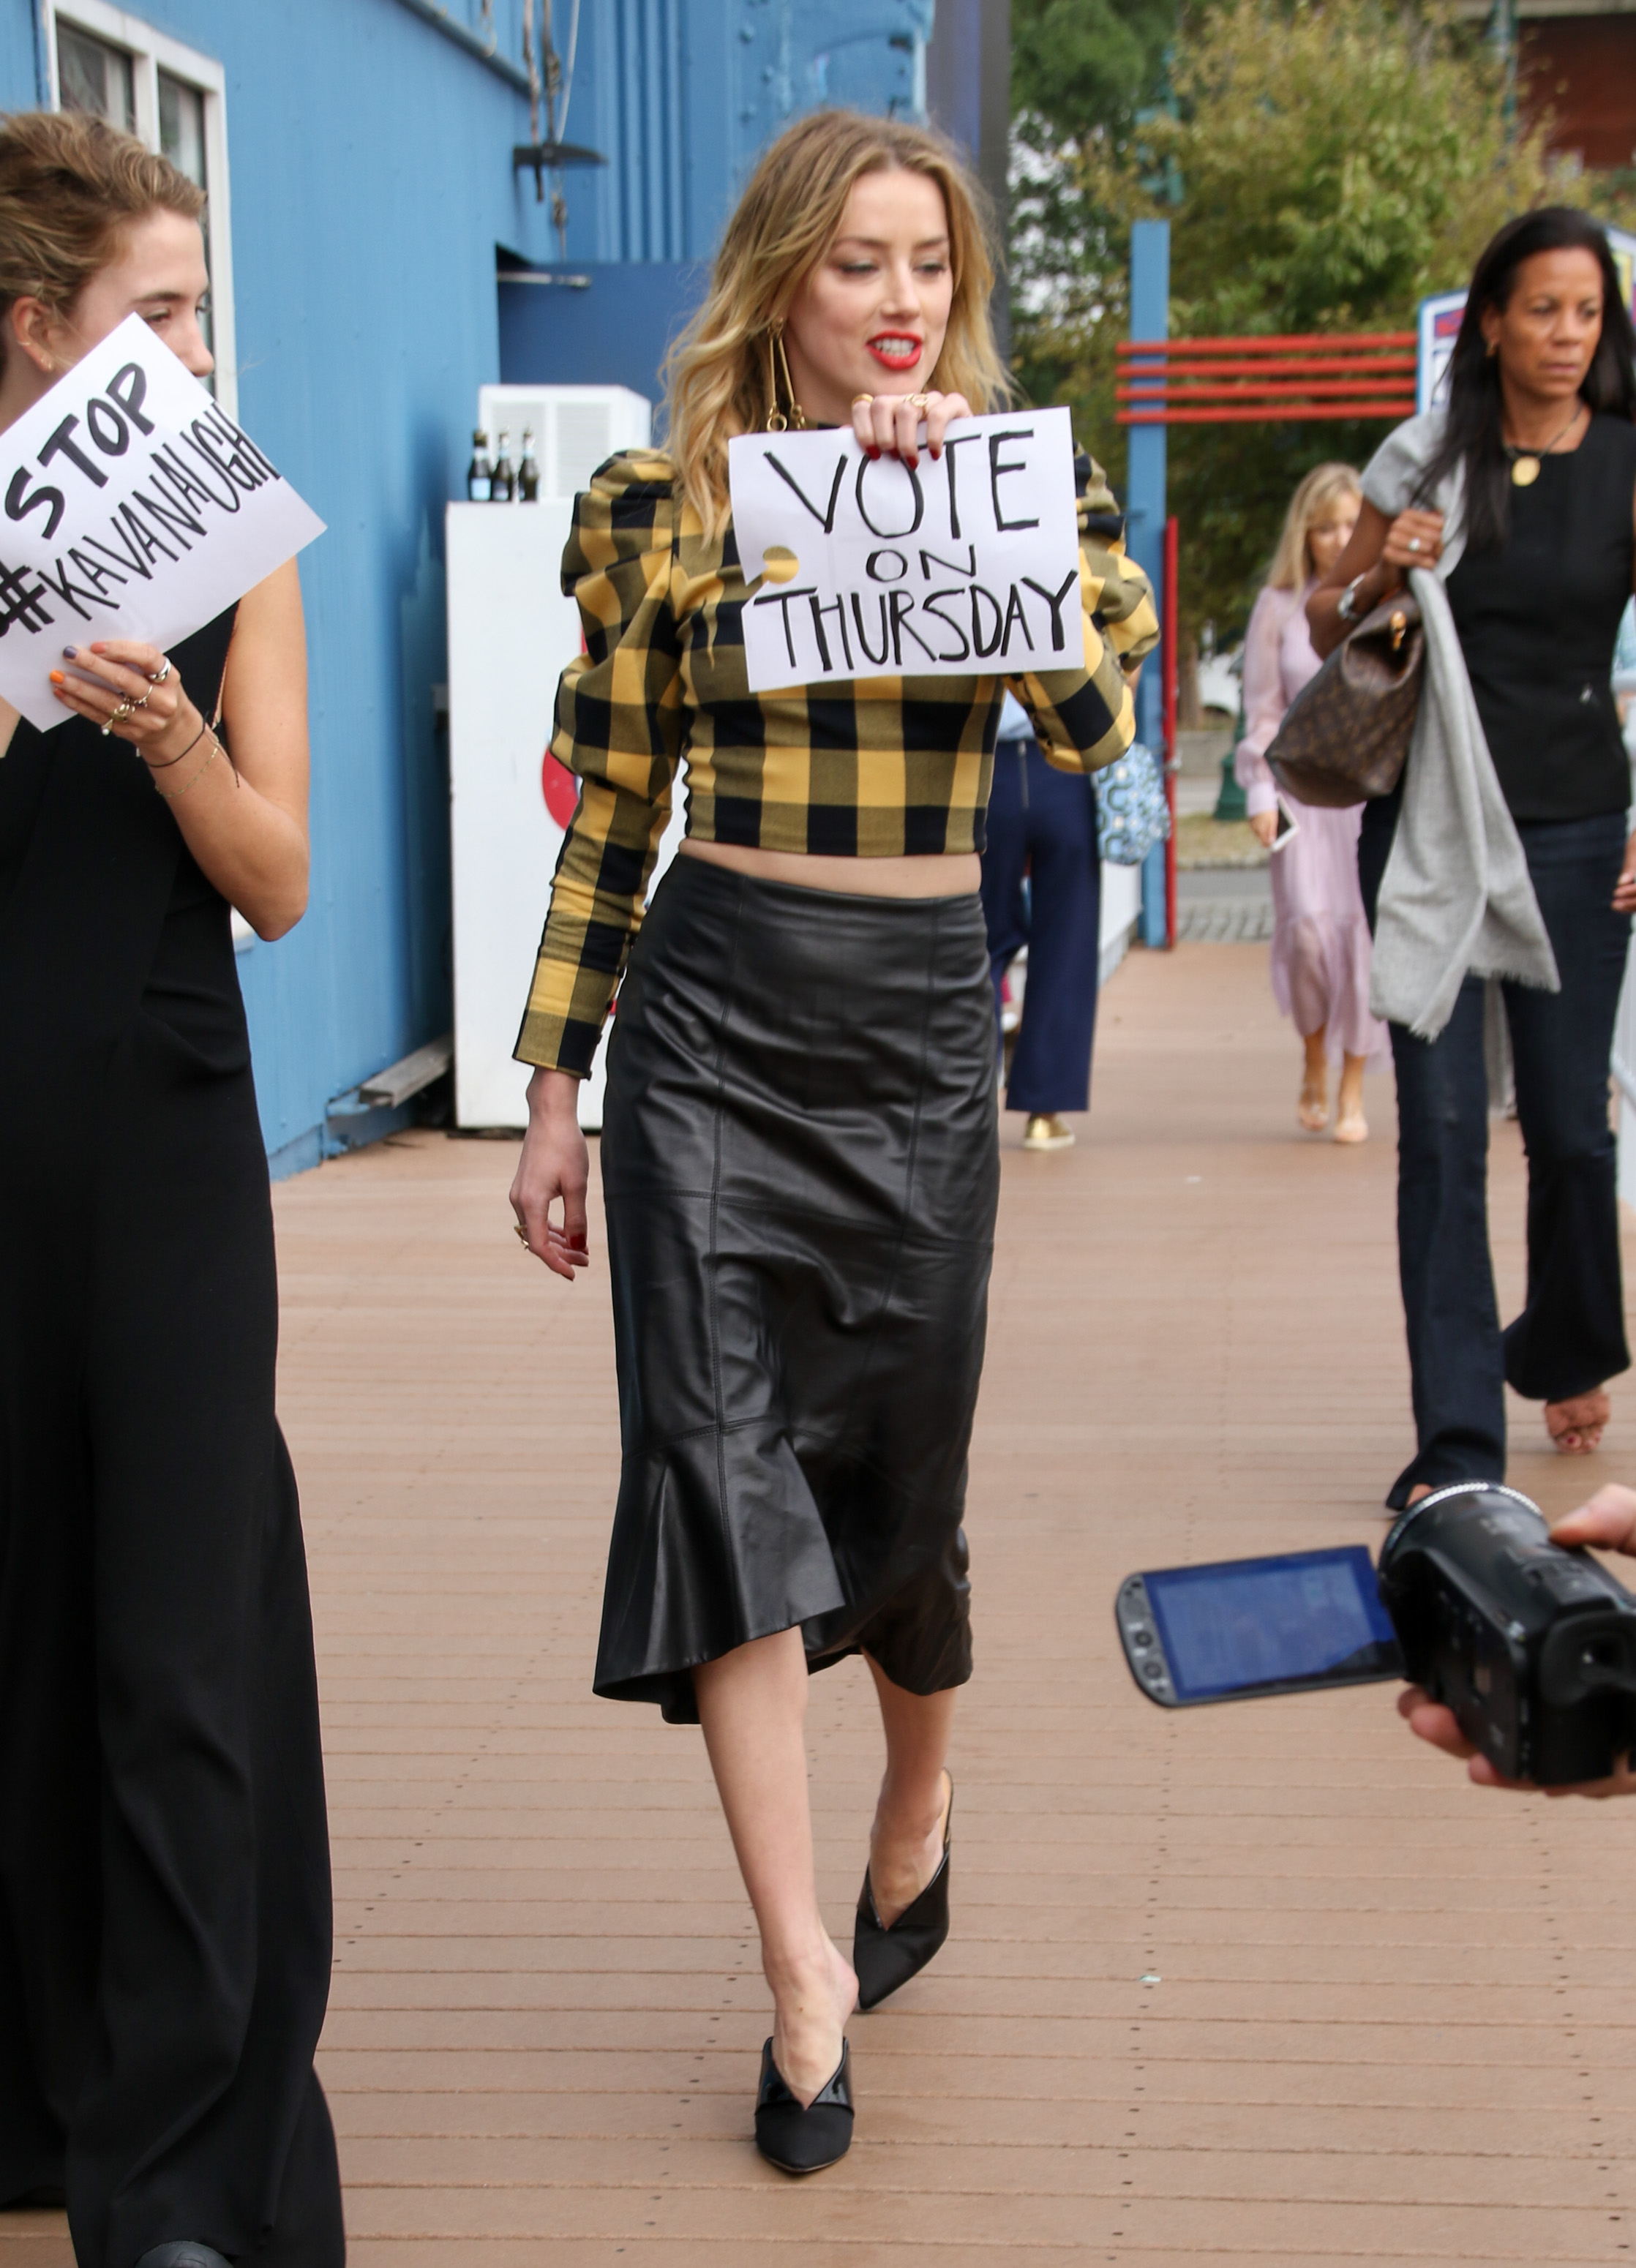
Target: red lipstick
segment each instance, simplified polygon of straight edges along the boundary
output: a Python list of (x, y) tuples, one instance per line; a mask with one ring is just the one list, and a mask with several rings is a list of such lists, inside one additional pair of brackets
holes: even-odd
[(895, 372), (904, 372), (915, 368), (924, 351), (924, 341), (909, 332), (887, 331), (866, 342), (869, 351), (883, 367)]

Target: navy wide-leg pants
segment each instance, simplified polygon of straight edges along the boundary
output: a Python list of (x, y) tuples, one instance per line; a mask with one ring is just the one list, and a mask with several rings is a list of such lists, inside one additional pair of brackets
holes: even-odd
[(1087, 1108), (1097, 992), (1100, 917), (1100, 868), (1094, 793), (1088, 776), (1058, 770), (1047, 762), (1035, 739), (1007, 739), (998, 743), (983, 865), (982, 894), (993, 976), (998, 1027), (1000, 982), (1009, 962), (1025, 943), (1029, 952), (1021, 1022), (1006, 1092), (1006, 1108), (1031, 1115), (1084, 1110)]

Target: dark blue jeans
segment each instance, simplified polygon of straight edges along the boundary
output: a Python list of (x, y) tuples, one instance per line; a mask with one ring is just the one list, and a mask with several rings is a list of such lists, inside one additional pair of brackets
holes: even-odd
[(1029, 957), (1022, 1018), (1006, 1091), (1006, 1108), (1032, 1115), (1087, 1109), (1097, 997), (1100, 917), (1100, 860), (1094, 796), (1088, 777), (1050, 767), (1032, 738), (998, 742), (983, 866), (982, 893), (995, 990), (998, 1024), (1000, 980), (1009, 961), (1026, 943)]
[[(1618, 813), (1583, 821), (1519, 822), (1519, 832), (1562, 984), (1555, 995), (1507, 983), (1502, 989), (1514, 1054), (1518, 1114), (1528, 1161), (1527, 1289), (1523, 1310), (1502, 1333), (1499, 1321), (1487, 1231), (1488, 1090), (1483, 1044), (1483, 983), (1468, 977), (1448, 1027), (1429, 1044), (1392, 1024), (1399, 1127), (1398, 1242), (1419, 1451), (1386, 1498), (1398, 1510), (1416, 1484), (1505, 1478), (1504, 1383), (1529, 1399), (1555, 1402), (1590, 1390), (1630, 1366), (1624, 1322), (1613, 1136), (1609, 1119), (1609, 1063), (1631, 924), (1610, 905), (1625, 846), (1625, 816)], [(1359, 852), (1361, 891), (1372, 926), (1397, 812), (1396, 797), (1367, 806)]]

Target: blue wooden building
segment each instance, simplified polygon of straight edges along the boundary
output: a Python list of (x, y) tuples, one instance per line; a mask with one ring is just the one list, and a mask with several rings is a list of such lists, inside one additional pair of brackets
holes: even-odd
[[(309, 914), (288, 939), (241, 953), (265, 1134), (275, 1172), (298, 1171), (343, 1139), (393, 1123), (335, 1116), (336, 1098), (449, 1026), (450, 952), (446, 771), (437, 698), (445, 678), (442, 510), (461, 486), (479, 384), (497, 379), (623, 380), (651, 394), (656, 343), (692, 296), (738, 186), (760, 146), (797, 112), (830, 102), (921, 118), (931, 104), (1003, 180), (1003, 70), (995, 109), (996, 7), (988, 0), (556, 0), (549, 14), (558, 69), (545, 74), (542, 0), (0, 0), (0, 107), (93, 107), (167, 152), (208, 190), (215, 334), (223, 398), (329, 525), (302, 560), (312, 660), (313, 887)], [(516, 153), (543, 141), (602, 159), (534, 170)]]

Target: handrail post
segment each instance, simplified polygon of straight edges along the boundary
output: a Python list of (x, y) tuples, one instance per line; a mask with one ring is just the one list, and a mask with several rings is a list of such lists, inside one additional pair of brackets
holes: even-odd
[[(1166, 514), (1167, 433), (1163, 423), (1128, 427), (1126, 500), (1129, 554), (1149, 577), (1161, 615), (1164, 604), (1164, 542)], [(1132, 340), (1160, 340), (1168, 335), (1170, 223), (1164, 219), (1137, 221), (1131, 230), (1130, 314)], [(1155, 845), (1142, 870), (1142, 932), (1144, 945), (1157, 946), (1167, 939), (1165, 868), (1162, 850)], [(1161, 674), (1169, 662), (1161, 650), (1160, 673), (1145, 669), (1137, 696), (1137, 737), (1151, 748), (1162, 747), (1163, 723)]]
[(1174, 948), (1177, 935), (1177, 859), (1176, 828), (1179, 754), (1177, 740), (1179, 664), (1179, 531), (1177, 519), (1170, 515), (1165, 524), (1161, 646), (1163, 707), (1162, 717), (1166, 793), (1170, 825), (1164, 848), (1164, 884), (1167, 948)]

